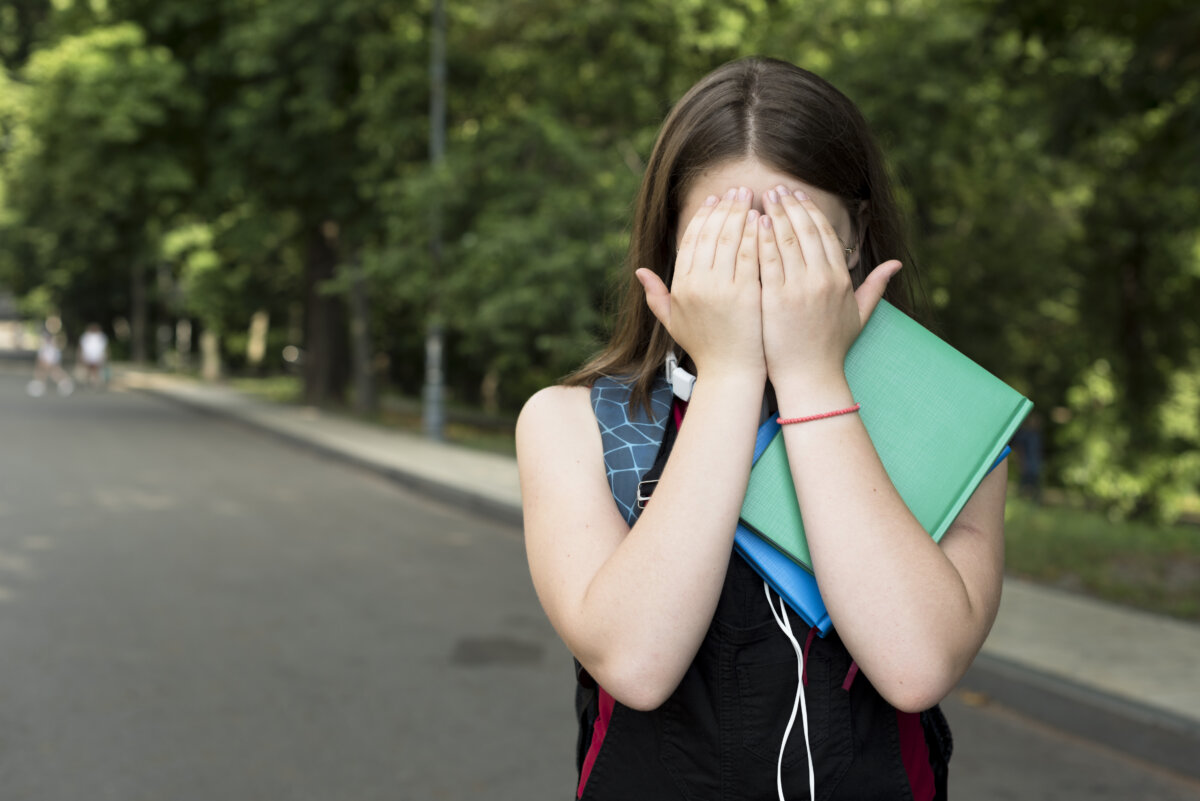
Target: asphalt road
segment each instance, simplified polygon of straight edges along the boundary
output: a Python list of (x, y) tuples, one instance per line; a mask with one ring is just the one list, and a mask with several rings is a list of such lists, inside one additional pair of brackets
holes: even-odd
[[(529, 583), (518, 531), (422, 499), (364, 471), (321, 459), (240, 427), (137, 394), (80, 392), (69, 398), (28, 398), (22, 374), (0, 374), (0, 798), (46, 801), (266, 799), (520, 800), (568, 798), (573, 780), (570, 662), (539, 609)], [(955, 695), (947, 704), (958, 742), (951, 781), (955, 799), (1200, 800), (1200, 786), (1047, 729), (970, 696)]]

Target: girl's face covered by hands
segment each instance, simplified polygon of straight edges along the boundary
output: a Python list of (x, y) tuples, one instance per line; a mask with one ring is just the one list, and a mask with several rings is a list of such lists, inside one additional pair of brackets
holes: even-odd
[[(700, 175), (689, 188), (677, 222), (677, 248), (687, 226), (709, 196), (721, 197), (730, 187), (748, 187), (753, 194), (752, 208), (761, 213), (764, 209), (763, 201), (766, 192), (781, 185), (793, 192), (800, 191), (811, 197), (832, 225), (844, 247), (857, 247), (858, 243), (854, 240), (854, 227), (844, 203), (836, 196), (805, 183), (786, 173), (773, 169), (752, 156), (742, 160), (722, 163)], [(857, 261), (857, 251), (846, 255), (847, 267), (853, 268)]]
[[(859, 258), (850, 214), (841, 199), (753, 159), (724, 163), (702, 174), (689, 189), (680, 218), (689, 221), (680, 240), (672, 289), (678, 286), (707, 303), (680, 304), (691, 327), (674, 326), (696, 344), (721, 343), (728, 337), (712, 332), (705, 316), (690, 308), (704, 308), (713, 319), (717, 293), (697, 293), (694, 287), (707, 286), (702, 276), (733, 276), (753, 283), (758, 292), (758, 308), (740, 314), (747, 327), (761, 330), (761, 356), (754, 354), (753, 364), (765, 364), (767, 377), (775, 387), (830, 388), (836, 394), (845, 394), (843, 364), (848, 350), (901, 265), (895, 259), (869, 268), (867, 279), (855, 290), (850, 272)], [(668, 323), (668, 330), (700, 366), (695, 354)], [(666, 300), (655, 299), (662, 309), (655, 314), (667, 325)], [(666, 298), (666, 287), (650, 282), (657, 295)], [(751, 359), (748, 345), (742, 358)]]

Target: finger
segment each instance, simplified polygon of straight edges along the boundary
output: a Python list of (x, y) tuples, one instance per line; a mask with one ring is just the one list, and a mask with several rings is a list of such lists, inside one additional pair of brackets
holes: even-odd
[(835, 229), (819, 206), (806, 193), (796, 192), (795, 196), (801, 207), (806, 210), (818, 232), (828, 264), (840, 272), (848, 272), (845, 259), (845, 253), (843, 244)]
[(892, 260), (879, 265), (870, 272), (864, 281), (855, 292), (855, 299), (859, 308), (860, 320), (863, 325), (868, 321), (885, 292), (889, 281), (903, 267), (900, 261)]
[(635, 271), (635, 276), (644, 289), (647, 306), (654, 315), (669, 331), (670, 319), (670, 294), (665, 284), (659, 276), (651, 270), (646, 268), (642, 268)]
[(807, 207), (802, 203), (798, 196), (804, 194), (799, 192), (794, 195), (782, 186), (778, 188), (782, 205), (793, 227), (801, 249), (805, 265), (813, 269), (829, 269), (828, 260), (819, 230)]
[(751, 209), (747, 212), (743, 228), (741, 240), (737, 254), (733, 277), (735, 281), (759, 281), (758, 222), (760, 215), (756, 210)]
[(699, 234), (704, 223), (719, 201), (717, 195), (710, 195), (705, 202), (689, 222), (680, 243), (675, 262), (675, 270), (676, 274), (690, 271)]
[(759, 269), (760, 278), (763, 286), (772, 288), (781, 286), (784, 282), (784, 268), (773, 225), (773, 218), (768, 214), (764, 214), (759, 218), (757, 227), (758, 239)]
[(730, 188), (713, 209), (701, 227), (697, 240), (692, 264), (694, 270), (711, 269), (713, 264), (718, 244), (725, 221), (729, 214), (737, 192), (736, 188)]
[(770, 217), (774, 240), (780, 256), (781, 272), (780, 283), (786, 283), (790, 276), (800, 277), (805, 267), (804, 256), (795, 230), (783, 205), (783, 196), (777, 188), (764, 194), (764, 213)]
[(752, 194), (748, 188), (740, 187), (736, 193), (718, 237), (713, 266), (715, 273), (728, 280), (733, 280), (739, 251), (742, 244), (746, 218), (749, 211)]

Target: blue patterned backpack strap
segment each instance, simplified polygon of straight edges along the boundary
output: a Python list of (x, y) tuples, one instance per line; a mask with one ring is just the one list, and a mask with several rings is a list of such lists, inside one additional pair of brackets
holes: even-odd
[(647, 416), (640, 404), (631, 404), (632, 383), (603, 376), (595, 382), (591, 390), (591, 403), (600, 429), (606, 471), (613, 497), (626, 521), (632, 526), (640, 514), (637, 502), (639, 481), (653, 465), (664, 436), (665, 428), (670, 413), (673, 394), (670, 386), (662, 377), (652, 386), (651, 403), (652, 416)]

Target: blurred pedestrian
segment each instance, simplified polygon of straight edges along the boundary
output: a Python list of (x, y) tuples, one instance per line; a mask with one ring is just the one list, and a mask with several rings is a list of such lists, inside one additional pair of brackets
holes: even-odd
[(79, 344), (80, 360), (85, 371), (84, 379), (89, 386), (102, 386), (107, 384), (107, 355), (108, 339), (98, 324), (90, 323), (81, 338)]
[(27, 386), (27, 393), (34, 397), (41, 397), (46, 391), (48, 381), (53, 381), (57, 392), (62, 396), (69, 396), (75, 388), (72, 380), (62, 367), (62, 351), (57, 341), (56, 335), (48, 328), (43, 328), (37, 352), (34, 376)]
[[(933, 541), (896, 492), (860, 420), (844, 374), (845, 355), (883, 294), (902, 304), (906, 281), (896, 257), (907, 253), (885, 163), (857, 107), (824, 79), (785, 62), (754, 57), (722, 66), (696, 84), (670, 111), (648, 160), (634, 212), (620, 323), (606, 348), (563, 383), (534, 394), (520, 414), (517, 439), (527, 555), (538, 599), (577, 662), (577, 796), (584, 800), (821, 798), (825, 801), (944, 798), (951, 735), (937, 704), (953, 688), (977, 654), (997, 613), (1002, 579), (1005, 469), (985, 477), (939, 544)], [(759, 424), (779, 414), (818, 583), (835, 629), (819, 638), (732, 549)], [(647, 504), (645, 452), (657, 465), (671, 449)]]

